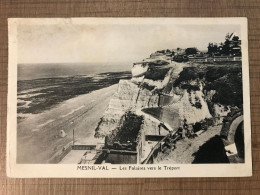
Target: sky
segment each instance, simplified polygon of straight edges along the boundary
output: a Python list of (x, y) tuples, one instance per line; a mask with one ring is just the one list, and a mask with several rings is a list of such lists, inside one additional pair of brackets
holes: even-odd
[(104, 24), (100, 25), (72, 24), (57, 24), (55, 25), (19, 25), (17, 29), (18, 47), (18, 63), (104, 63), (108, 65), (118, 63), (132, 63), (137, 62), (149, 57), (150, 54), (158, 50), (167, 49), (174, 49), (178, 47), (183, 48), (192, 47), (196, 47), (200, 50), (207, 50), (208, 42), (214, 42), (219, 43), (224, 41), (226, 34), (234, 32), (240, 37), (240, 25), (178, 25), (173, 25), (159, 24), (155, 25), (149, 24)]

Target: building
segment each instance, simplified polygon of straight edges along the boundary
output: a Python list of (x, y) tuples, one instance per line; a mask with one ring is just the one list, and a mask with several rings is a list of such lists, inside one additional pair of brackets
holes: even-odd
[(225, 39), (224, 43), (216, 44), (218, 43), (209, 43), (208, 48), (208, 54), (210, 54), (212, 56), (232, 56), (241, 57), (241, 41), (238, 36), (233, 33), (230, 34), (228, 33), (225, 38)]
[(120, 122), (121, 126), (112, 131), (112, 133), (106, 136), (105, 141), (105, 145), (102, 150), (103, 150), (103, 162), (107, 163), (116, 164), (139, 164), (141, 160), (142, 146), (142, 140), (143, 134), (142, 136), (141, 126), (143, 122), (143, 116), (138, 116), (131, 112), (127, 112), (122, 118)]

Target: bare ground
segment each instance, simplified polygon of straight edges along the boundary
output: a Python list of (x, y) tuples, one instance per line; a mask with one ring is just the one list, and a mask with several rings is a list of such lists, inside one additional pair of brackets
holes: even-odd
[(207, 131), (205, 131), (196, 137), (192, 139), (185, 138), (176, 142), (176, 148), (167, 155), (168, 154), (159, 153), (157, 157), (154, 162), (156, 164), (191, 164), (194, 160), (195, 156), (193, 154), (199, 150), (199, 147), (206, 143), (207, 141), (216, 135), (220, 135), (221, 126), (215, 126), (213, 127), (209, 127)]

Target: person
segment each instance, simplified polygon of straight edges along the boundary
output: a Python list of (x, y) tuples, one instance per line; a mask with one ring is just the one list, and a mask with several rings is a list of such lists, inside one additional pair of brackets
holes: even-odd
[(183, 127), (182, 136), (184, 139), (188, 130), (188, 127), (187, 120), (185, 117), (183, 121)]
[(177, 135), (181, 136), (182, 137), (183, 128), (181, 127), (179, 127), (178, 130)]
[(194, 137), (193, 126), (192, 125), (188, 125), (187, 134), (188, 139), (189, 138), (193, 138)]
[(222, 121), (223, 127), (225, 128), (226, 127), (229, 120), (228, 121), (228, 117), (224, 117)]

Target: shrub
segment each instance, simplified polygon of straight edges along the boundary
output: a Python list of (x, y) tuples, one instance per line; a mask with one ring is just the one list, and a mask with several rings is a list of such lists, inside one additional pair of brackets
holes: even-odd
[(202, 104), (200, 102), (196, 102), (194, 106), (199, 109), (203, 108), (202, 107)]
[[(174, 87), (179, 87), (182, 89), (186, 89), (190, 93), (191, 90), (195, 91), (200, 89), (198, 85), (191, 85), (188, 83), (192, 80), (203, 79), (205, 85), (203, 90), (209, 91), (212, 90), (216, 90), (216, 92), (212, 98), (212, 103), (219, 103), (223, 105), (231, 105), (240, 107), (243, 103), (242, 80), (242, 70), (241, 66), (237, 65), (227, 65), (225, 66), (217, 66), (191, 67), (185, 67), (173, 84)], [(198, 103), (197, 105), (199, 108), (200, 106)]]
[(170, 69), (169, 67), (167, 68), (161, 68), (149, 67), (149, 69), (145, 74), (145, 78), (150, 79), (155, 81), (158, 80), (163, 80)]
[(122, 145), (128, 145), (132, 147), (129, 148), (136, 149), (132, 146), (135, 146), (136, 143), (135, 142), (137, 138), (139, 131), (143, 122), (143, 116), (138, 116), (131, 112), (127, 112), (126, 114), (122, 116), (120, 124), (122, 124), (120, 126), (112, 131), (111, 134), (107, 135), (105, 141), (105, 147), (110, 148), (117, 149), (121, 149)]

